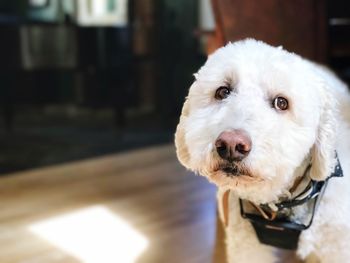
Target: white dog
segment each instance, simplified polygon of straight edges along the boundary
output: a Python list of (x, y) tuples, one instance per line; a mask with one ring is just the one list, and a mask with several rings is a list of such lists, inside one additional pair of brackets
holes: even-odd
[[(218, 186), (219, 211), (223, 221), (228, 220), (226, 229), (227, 255), (229, 263), (276, 262), (275, 246), (261, 244), (250, 220), (242, 217), (240, 210), (240, 198), (244, 202), (243, 207), (260, 218), (264, 213), (268, 221), (274, 222), (276, 217), (306, 225), (311, 216), (316, 198), (312, 198), (301, 205), (279, 211), (277, 206), (283, 201), (288, 202), (294, 200), (297, 195), (310, 189), (310, 182), (325, 181), (333, 172), (339, 162), (343, 172), (343, 177), (330, 178), (322, 189), (324, 195), (319, 194), (312, 224), (308, 229), (301, 231), (297, 246), (297, 254), (301, 259), (316, 262), (334, 262), (341, 263), (350, 262), (350, 131), (349, 127), (350, 97), (346, 85), (337, 78), (332, 72), (297, 55), (252, 39), (227, 44), (210, 56), (204, 66), (195, 74), (195, 78), (183, 107), (182, 113), (175, 137), (178, 158), (185, 167), (202, 175)], [(225, 215), (225, 205), (228, 205), (228, 215)], [(228, 199), (223, 201), (224, 195), (228, 195)]]

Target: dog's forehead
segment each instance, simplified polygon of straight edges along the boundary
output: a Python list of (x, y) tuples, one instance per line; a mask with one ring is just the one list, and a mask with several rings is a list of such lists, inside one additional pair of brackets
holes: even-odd
[(208, 60), (195, 76), (197, 80), (202, 81), (212, 81), (212, 82), (225, 80), (229, 81), (234, 80), (241, 76), (249, 75), (249, 78), (265, 78), (272, 75), (277, 75), (286, 71), (294, 64), (295, 60), (300, 59), (295, 55), (284, 50), (270, 46), (262, 42), (251, 40), (246, 40), (231, 44), (231, 43), (219, 49), (207, 58)]
[(260, 99), (268, 99), (278, 95), (284, 95), (289, 98), (297, 97), (300, 92), (306, 95), (298, 99), (304, 101), (308, 101), (308, 97), (317, 96), (314, 81), (313, 73), (310, 72), (309, 65), (304, 59), (297, 55), (275, 47), (270, 46), (264, 43), (253, 40), (249, 40), (227, 45), (212, 54), (202, 68), (195, 74), (196, 80), (196, 84), (191, 88), (190, 93), (203, 97), (206, 96), (210, 97), (215, 90), (221, 86), (230, 86), (236, 90), (241, 95), (253, 96), (260, 95)]

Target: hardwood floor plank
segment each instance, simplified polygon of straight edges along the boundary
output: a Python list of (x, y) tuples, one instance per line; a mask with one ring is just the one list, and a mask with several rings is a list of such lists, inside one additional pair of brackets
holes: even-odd
[[(146, 237), (149, 243), (148, 248), (137, 258), (136, 263), (152, 263), (173, 262), (200, 263), (211, 262), (215, 238), (216, 215), (215, 188), (203, 178), (188, 172), (177, 162), (173, 145), (166, 145), (126, 153), (107, 156), (99, 158), (23, 172), (0, 178), (0, 262), (27, 263), (56, 262), (73, 263), (85, 261), (30, 231), (30, 227), (41, 222), (45, 222), (94, 207), (102, 207), (117, 217), (126, 221), (128, 225)], [(105, 240), (100, 240), (100, 245), (104, 246)], [(96, 226), (97, 231), (102, 226)], [(96, 250), (100, 249), (97, 244)]]

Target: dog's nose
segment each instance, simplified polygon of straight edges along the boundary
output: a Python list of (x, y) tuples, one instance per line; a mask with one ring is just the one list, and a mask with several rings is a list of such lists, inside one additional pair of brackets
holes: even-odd
[(217, 153), (218, 153), (221, 158), (230, 161), (240, 161), (244, 159), (249, 153), (251, 149), (252, 145), (251, 139), (247, 133), (242, 130), (236, 129), (222, 132), (218, 137), (215, 143)]

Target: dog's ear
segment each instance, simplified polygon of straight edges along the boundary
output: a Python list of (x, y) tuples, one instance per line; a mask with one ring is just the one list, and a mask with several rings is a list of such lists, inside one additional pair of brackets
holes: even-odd
[(320, 181), (325, 180), (331, 173), (334, 167), (335, 163), (335, 146), (337, 130), (337, 116), (338, 112), (337, 108), (337, 102), (333, 95), (325, 85), (322, 85), (322, 96), (323, 104), (322, 108), (317, 132), (317, 136), (316, 141), (312, 148), (311, 153), (311, 164), (310, 177), (315, 180)]
[(187, 98), (183, 106), (181, 115), (179, 123), (176, 130), (175, 137), (175, 143), (177, 156), (182, 165), (183, 165), (187, 168), (189, 168), (189, 161), (190, 157), (188, 149), (188, 146), (186, 145), (185, 136), (185, 130), (184, 125), (188, 117), (189, 113), (189, 103)]

